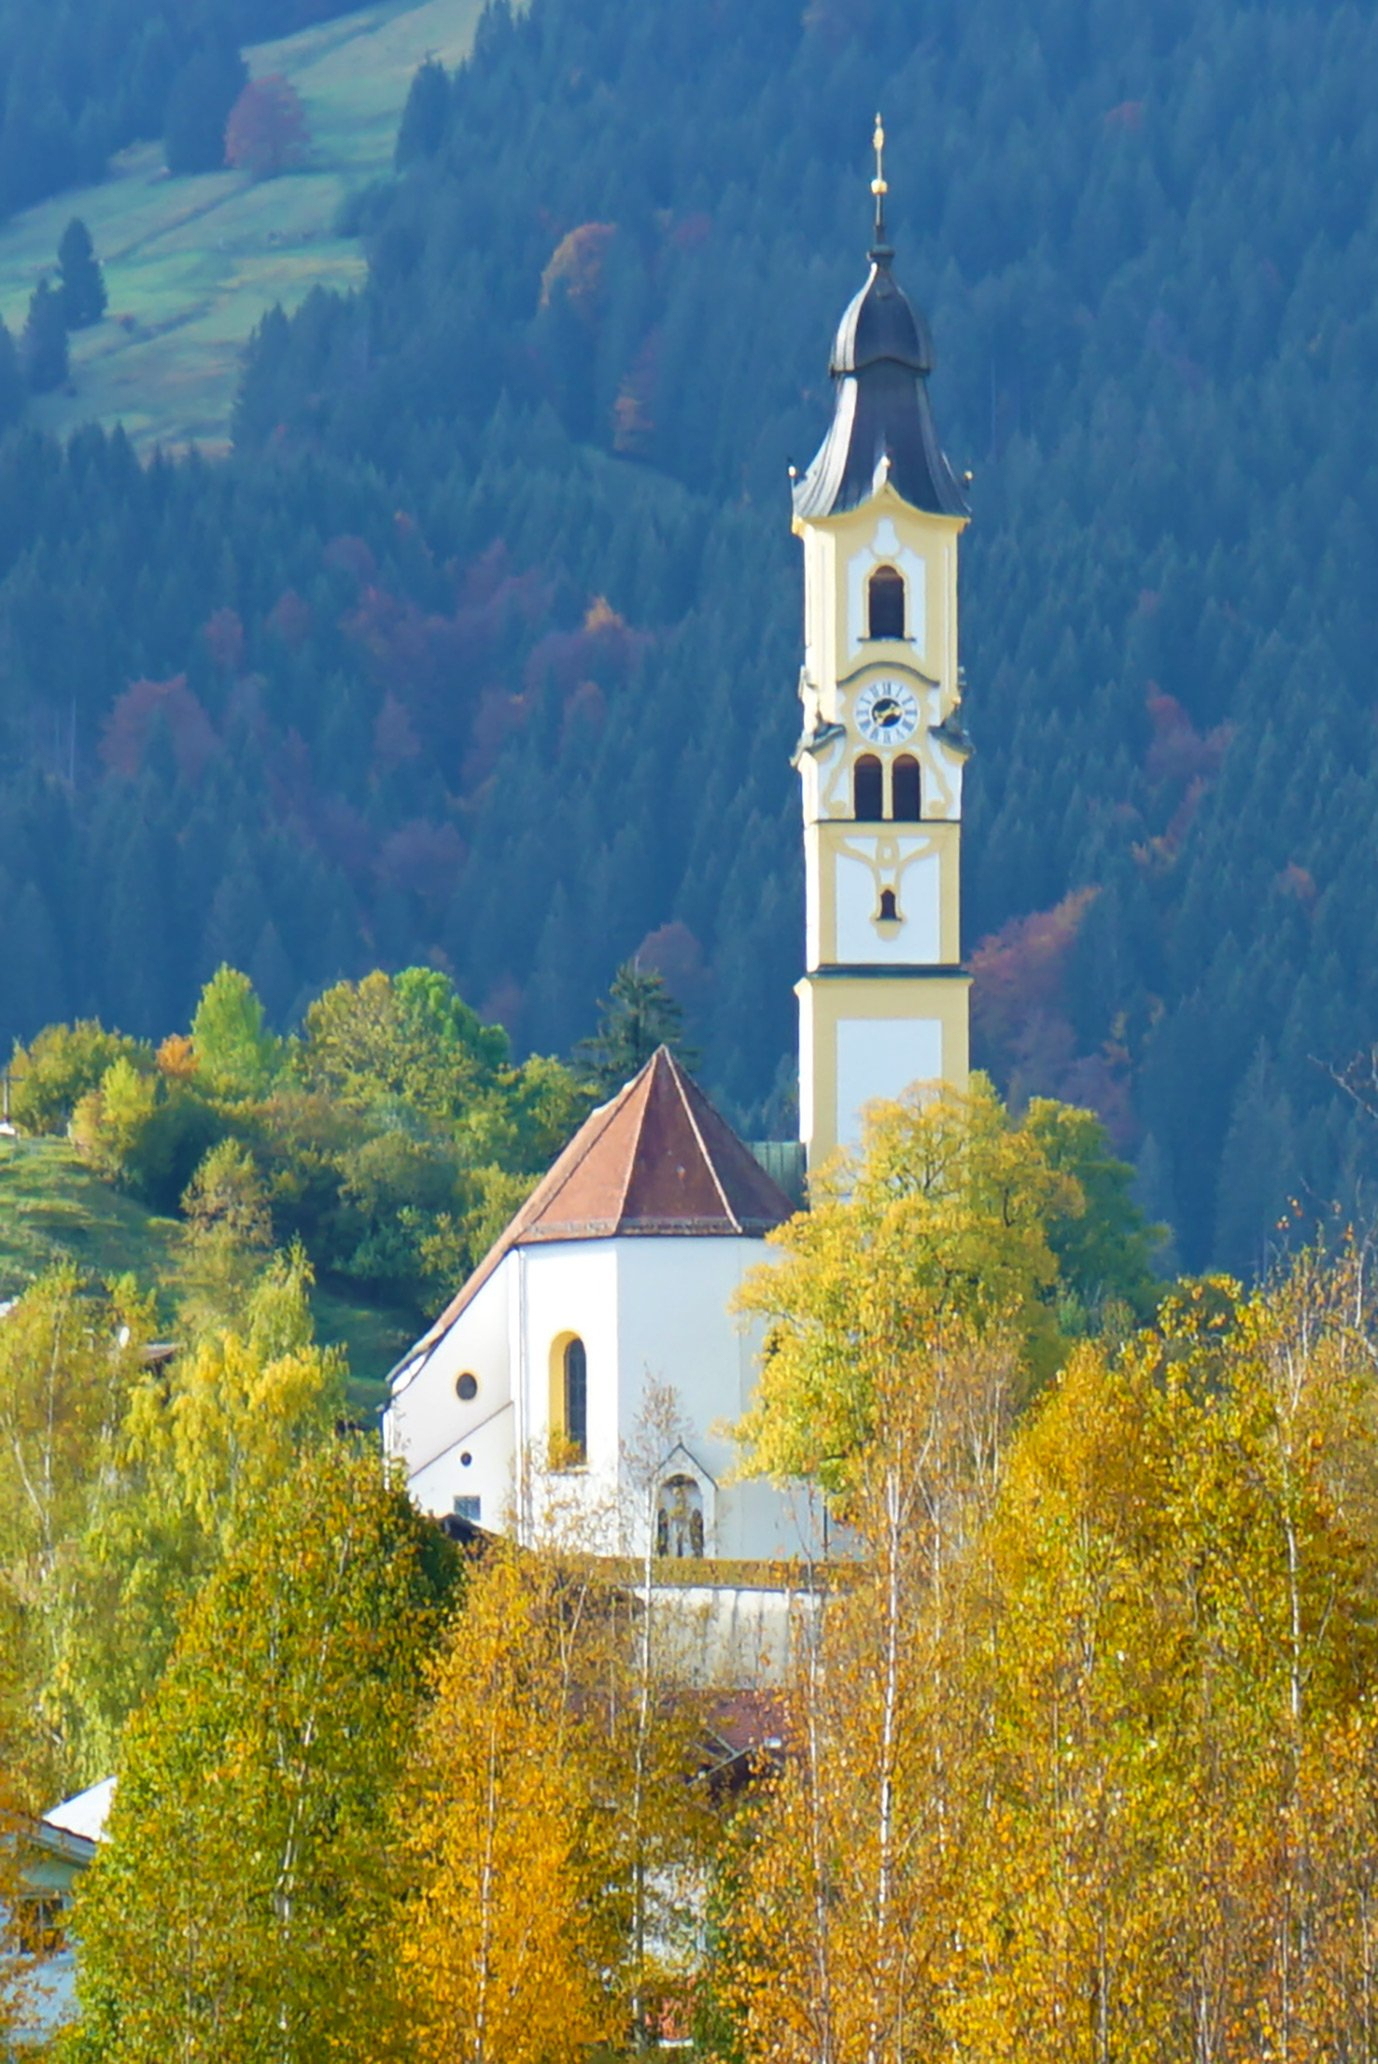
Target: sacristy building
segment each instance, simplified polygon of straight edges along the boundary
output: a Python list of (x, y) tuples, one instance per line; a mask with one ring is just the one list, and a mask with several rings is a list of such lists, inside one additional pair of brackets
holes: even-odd
[[(805, 1503), (762, 1483), (733, 1483), (730, 1428), (750, 1403), (762, 1338), (731, 1310), (742, 1277), (770, 1255), (765, 1236), (797, 1207), (663, 1048), (618, 1095), (592, 1115), (453, 1301), (392, 1373), (383, 1435), (422, 1509), (531, 1538), (555, 1504), (596, 1552), (744, 1559), (795, 1558), (813, 1547)], [(875, 235), (867, 280), (842, 316), (833, 347), (834, 418), (815, 460), (793, 487), (793, 524), (804, 551), (805, 591), (800, 772), (806, 869), (805, 955), (799, 994), (800, 1162), (810, 1168), (859, 1140), (865, 1104), (929, 1082), (965, 1086), (968, 1067), (968, 979), (960, 959), (960, 849), (963, 771), (970, 749), (959, 715), (958, 548), (969, 510), (936, 433), (927, 386), (934, 358), (926, 322), (897, 285), (885, 227), (879, 128)]]

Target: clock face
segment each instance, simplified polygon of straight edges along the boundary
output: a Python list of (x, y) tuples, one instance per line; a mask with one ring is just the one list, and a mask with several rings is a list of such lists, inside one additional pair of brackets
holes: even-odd
[(856, 707), (856, 721), (861, 732), (868, 741), (879, 744), (896, 744), (908, 740), (918, 727), (920, 713), (918, 703), (913, 691), (900, 681), (882, 679), (869, 683), (860, 693)]

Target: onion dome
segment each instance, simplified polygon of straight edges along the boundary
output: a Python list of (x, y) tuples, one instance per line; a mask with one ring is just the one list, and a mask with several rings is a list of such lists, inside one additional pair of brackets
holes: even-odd
[(876, 234), (867, 281), (844, 312), (834, 342), (829, 370), (836, 385), (833, 423), (815, 459), (794, 488), (794, 513), (805, 520), (839, 513), (863, 503), (888, 480), (898, 494), (915, 508), (959, 518), (970, 514), (966, 497), (939, 443), (926, 387), (935, 357), (928, 325), (893, 278), (893, 251), (886, 240), (884, 220), (883, 131), (877, 121)]

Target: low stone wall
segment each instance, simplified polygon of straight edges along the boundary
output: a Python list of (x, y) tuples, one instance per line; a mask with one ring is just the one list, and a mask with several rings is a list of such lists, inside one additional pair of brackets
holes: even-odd
[[(689, 1684), (737, 1689), (767, 1689), (786, 1682), (802, 1631), (811, 1624), (819, 1605), (819, 1592), (812, 1587), (796, 1584), (678, 1583), (653, 1583), (648, 1596), (656, 1621), (658, 1646), (671, 1671)], [(637, 1595), (645, 1600), (648, 1595), (640, 1586)]]

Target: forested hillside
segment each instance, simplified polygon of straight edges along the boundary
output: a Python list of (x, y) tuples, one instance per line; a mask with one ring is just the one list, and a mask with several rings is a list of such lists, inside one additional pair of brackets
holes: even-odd
[(978, 1050), (1008, 1087), (1095, 1101), (1140, 1160), (1149, 1208), (1175, 1223), (1184, 1260), (1252, 1266), (1283, 1211), (1361, 1202), (1371, 1125), (1329, 1076), (1374, 1037), (1377, 791), (1368, 637), (1378, 503), (1377, 112), (1378, 23), (1357, 7), (1202, 0), (1130, 15), (1102, 0), (975, 0), (959, 11), (886, 0), (687, 0), (667, 11), (616, 0), (536, 0), (520, 18), (494, 7), (462, 73), (423, 72), (403, 122), (397, 180), (362, 203), (370, 287), (265, 324), (245, 376), (233, 462), (139, 468), (118, 438), (80, 437), (65, 454), (21, 431), (0, 455), (0, 652), (4, 652), (0, 891), (6, 1033), (94, 1010), (139, 1036), (183, 1020), (221, 959), (246, 967), (279, 1023), (330, 979), (432, 959), (526, 1048), (567, 1049), (618, 961), (643, 946), (695, 1013), (707, 1078), (751, 1124), (783, 1121), (802, 923), (793, 775), (799, 584), (784, 481), (825, 430), (829, 330), (863, 273), (870, 111), (886, 109), (899, 276), (931, 316), (939, 353), (933, 400), (952, 459), (977, 471), (963, 586), (969, 722), (977, 741), (965, 851), (968, 942), (976, 946)]

